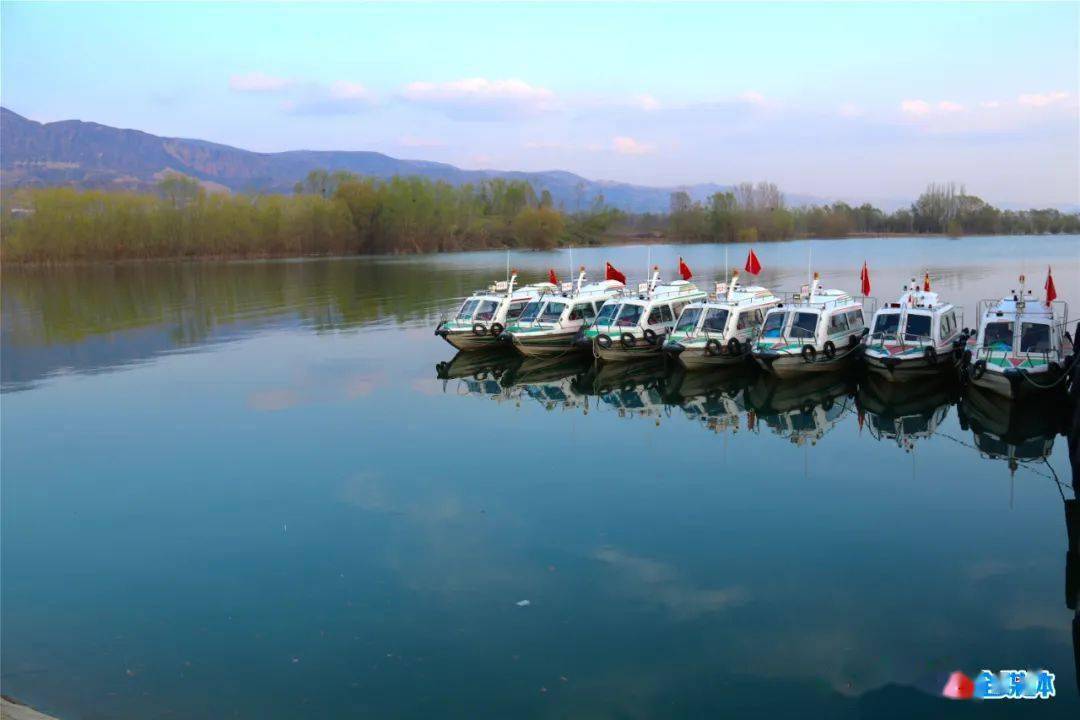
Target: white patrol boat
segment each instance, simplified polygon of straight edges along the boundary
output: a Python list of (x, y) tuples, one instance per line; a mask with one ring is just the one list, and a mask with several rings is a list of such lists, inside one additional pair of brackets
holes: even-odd
[(792, 377), (811, 372), (828, 372), (841, 368), (857, 355), (861, 348), (860, 340), (865, 331), (862, 306), (846, 291), (821, 288), (819, 276), (815, 273), (811, 284), (767, 312), (760, 334), (752, 349), (752, 355), (761, 367), (779, 377)]
[(615, 279), (585, 284), (585, 270), (583, 266), (575, 283), (568, 282), (552, 292), (544, 292), (528, 304), (517, 318), (507, 324), (505, 335), (517, 351), (526, 356), (545, 356), (558, 355), (577, 350), (574, 342), (581, 330), (595, 320), (600, 309), (607, 300), (622, 293), (626, 286)]
[(459, 350), (470, 350), (497, 345), (507, 323), (517, 318), (523, 311), (528, 303), (546, 293), (555, 292), (556, 286), (551, 283), (541, 283), (515, 288), (517, 274), (514, 270), (508, 280), (494, 283), (485, 291), (477, 291), (463, 302), (454, 318), (441, 321), (434, 332)]
[(974, 344), (964, 356), (969, 378), (973, 384), (1012, 399), (1035, 393), (1061, 389), (1072, 349), (1072, 341), (1065, 329), (1067, 318), (1067, 305), (1060, 301), (1043, 302), (1033, 297), (1031, 291), (1025, 289), (1025, 277), (1020, 275), (1020, 292), (1013, 291), (1001, 300), (981, 300), (978, 305), (979, 324)]
[(687, 370), (712, 366), (741, 364), (749, 358), (752, 345), (756, 339), (767, 311), (781, 303), (780, 298), (762, 286), (739, 286), (739, 273), (735, 271), (730, 283), (717, 282), (715, 296), (685, 306), (663, 347), (666, 354), (676, 358)]
[(622, 361), (659, 355), (666, 335), (674, 328), (676, 319), (687, 304), (707, 300), (707, 294), (691, 282), (684, 280), (660, 282), (658, 267), (654, 267), (652, 279), (639, 285), (636, 293), (625, 292), (608, 300), (601, 309), (594, 323), (584, 330), (579, 341), (585, 347), (591, 347), (594, 356), (603, 361)]
[(943, 369), (955, 367), (962, 355), (967, 338), (962, 329), (963, 312), (931, 291), (928, 274), (921, 287), (914, 277), (905, 288), (898, 301), (886, 304), (875, 313), (864, 345), (864, 359), (869, 369), (891, 380), (899, 381), (935, 373)]

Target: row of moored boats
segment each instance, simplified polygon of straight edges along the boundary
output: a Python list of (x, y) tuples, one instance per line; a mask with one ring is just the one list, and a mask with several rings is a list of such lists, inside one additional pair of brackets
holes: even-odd
[[(781, 294), (759, 285), (742, 285), (737, 271), (710, 292), (697, 287), (686, 264), (680, 259), (681, 280), (661, 281), (659, 267), (654, 267), (648, 280), (633, 287), (609, 262), (603, 281), (588, 282), (583, 266), (574, 282), (559, 283), (553, 271), (546, 282), (519, 285), (517, 272), (465, 299), (455, 316), (439, 323), (435, 332), (460, 351), (509, 345), (525, 356), (555, 357), (586, 351), (604, 363), (667, 355), (691, 370), (752, 362), (781, 378), (842, 369), (860, 357), (869, 370), (895, 382), (928, 376), (958, 368), (975, 384), (1009, 398), (1061, 388), (1072, 358), (1072, 340), (1066, 328), (1068, 306), (1057, 300), (1052, 278), (1048, 273), (1045, 297), (1035, 297), (1021, 275), (1018, 287), (997, 299), (980, 301), (976, 328), (965, 327), (963, 311), (931, 290), (930, 276), (905, 284), (897, 300), (879, 305), (871, 296), (868, 270), (863, 265), (861, 298), (841, 289), (824, 288), (817, 273), (797, 292)], [(761, 267), (751, 251), (746, 270), (754, 273)]]

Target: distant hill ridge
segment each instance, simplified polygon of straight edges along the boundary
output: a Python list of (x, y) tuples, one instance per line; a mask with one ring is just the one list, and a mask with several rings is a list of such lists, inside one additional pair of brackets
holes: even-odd
[[(92, 122), (73, 120), (39, 123), (0, 106), (0, 184), (4, 187), (70, 185), (78, 187), (145, 189), (154, 185), (164, 172), (171, 170), (195, 177), (211, 188), (224, 188), (237, 192), (288, 192), (313, 169), (342, 170), (385, 179), (397, 175), (416, 175), (457, 185), (496, 178), (528, 180), (538, 193), (545, 189), (568, 211), (586, 208), (599, 193), (603, 195), (606, 204), (630, 212), (667, 212), (671, 191), (686, 190), (694, 200), (702, 201), (717, 191), (729, 190), (731, 186), (710, 183), (673, 187), (653, 187), (610, 181), (590, 180), (566, 171), (529, 172), (462, 169), (446, 163), (400, 159), (369, 151), (295, 151), (261, 153), (196, 139), (161, 137), (137, 130), (116, 128)], [(787, 193), (787, 202), (794, 206), (832, 202), (824, 198)], [(885, 207), (905, 205), (906, 200), (875, 203)]]

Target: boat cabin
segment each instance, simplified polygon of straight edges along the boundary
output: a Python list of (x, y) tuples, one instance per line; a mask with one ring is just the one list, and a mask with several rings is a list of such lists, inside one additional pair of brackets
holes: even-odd
[(597, 317), (595, 326), (610, 334), (620, 335), (624, 333), (639, 334), (649, 329), (658, 336), (668, 333), (675, 327), (676, 320), (688, 304), (707, 300), (707, 294), (689, 281), (679, 280), (663, 283), (658, 282), (658, 271), (654, 271), (654, 275), (650, 283), (641, 283), (635, 294), (625, 294), (609, 299), (602, 307)]

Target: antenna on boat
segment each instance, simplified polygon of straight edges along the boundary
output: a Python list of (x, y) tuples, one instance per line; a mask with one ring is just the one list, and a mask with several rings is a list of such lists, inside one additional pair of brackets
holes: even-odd
[(506, 277), (508, 283), (510, 279), (510, 251), (511, 250), (507, 249), (506, 254)]
[(647, 262), (646, 277), (648, 278), (650, 274), (652, 265), (651, 260), (651, 244), (647, 248)]
[(724, 254), (724, 281), (728, 282), (729, 278), (728, 249), (725, 245)]
[(572, 252), (572, 245), (568, 248), (569, 250), (569, 265), (570, 277), (573, 277), (574, 271), (574, 266)]

